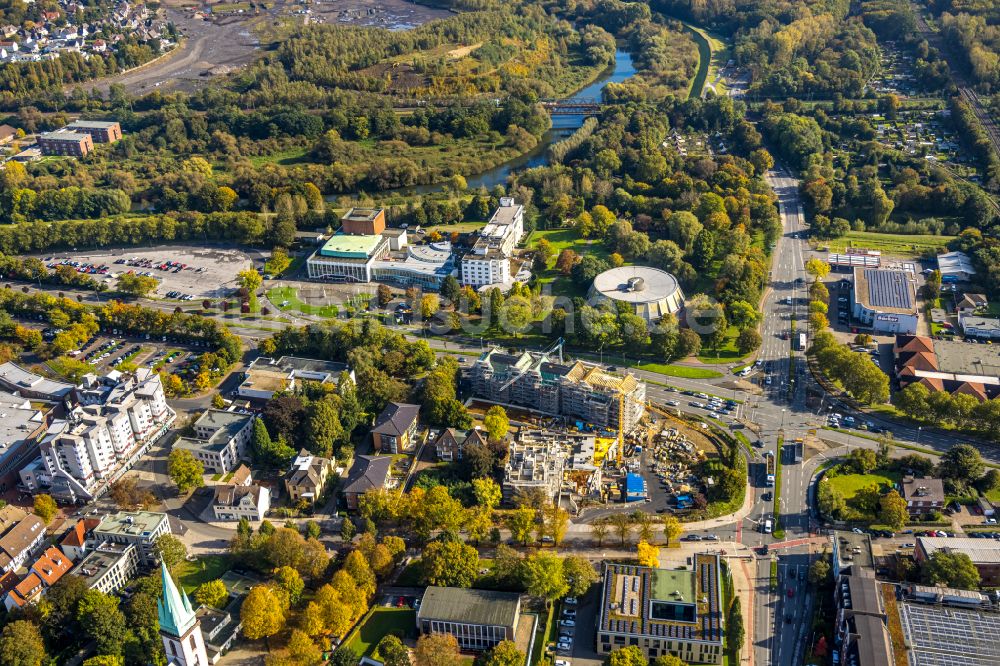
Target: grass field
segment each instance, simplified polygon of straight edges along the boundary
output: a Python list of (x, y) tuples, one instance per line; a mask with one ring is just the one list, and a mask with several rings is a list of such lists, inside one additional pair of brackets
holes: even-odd
[(467, 233), (481, 228), (486, 224), (482, 222), (460, 222), (453, 224), (432, 225), (423, 228), (428, 234), (437, 231), (447, 238), (451, 233)]
[(283, 311), (290, 311), (299, 312), (303, 314), (315, 315), (328, 318), (336, 317), (339, 312), (337, 305), (313, 306), (305, 303), (299, 300), (297, 289), (290, 287), (275, 287), (267, 291), (267, 298), (277, 307)]
[(880, 488), (885, 489), (900, 481), (901, 476), (898, 472), (873, 472), (866, 475), (856, 474), (848, 474), (829, 477), (831, 485), (840, 491), (845, 499), (849, 500), (855, 496), (858, 491), (874, 483), (878, 484)]
[(922, 255), (926, 252), (935, 252), (943, 248), (956, 237), (952, 236), (887, 234), (873, 232), (860, 232), (852, 231), (841, 238), (821, 243), (820, 245), (828, 246), (831, 251), (843, 252), (849, 247), (860, 247), (879, 250), (887, 254), (906, 256)]
[(723, 373), (711, 369), (671, 364), (665, 364), (650, 362), (642, 362), (630, 365), (630, 367), (657, 373), (667, 376), (692, 379), (704, 379), (717, 378), (723, 376)]
[[(583, 239), (574, 229), (568, 228), (547, 230), (535, 230), (525, 242), (525, 247), (534, 248), (541, 239), (545, 238), (551, 243), (555, 252), (555, 258), (564, 249), (572, 250), (581, 256), (588, 255), (604, 260), (610, 256), (610, 252), (600, 241), (593, 239)], [(554, 269), (556, 259), (552, 259), (548, 269), (538, 279), (543, 284), (550, 284), (552, 296), (585, 296), (586, 290), (583, 286), (575, 284), (571, 279), (562, 275)]]
[(203, 583), (220, 578), (232, 567), (229, 557), (224, 555), (206, 555), (198, 558), (194, 561), (184, 561), (177, 564), (173, 571), (174, 576), (186, 592), (190, 593)]
[(370, 657), (379, 641), (385, 636), (391, 633), (404, 637), (414, 637), (416, 630), (416, 611), (409, 608), (380, 607), (373, 608), (370, 614), (358, 628), (348, 636), (344, 643), (348, 648), (354, 650), (358, 655)]
[(703, 348), (701, 352), (697, 357), (701, 362), (711, 364), (730, 363), (742, 360), (745, 356), (739, 352), (736, 347), (736, 340), (739, 334), (738, 329), (734, 326), (730, 326), (727, 332), (726, 344), (718, 350), (711, 350)]

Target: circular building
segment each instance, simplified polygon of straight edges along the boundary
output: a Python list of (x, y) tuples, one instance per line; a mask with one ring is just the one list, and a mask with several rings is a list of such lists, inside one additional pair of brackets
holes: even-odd
[(608, 300), (626, 304), (639, 316), (650, 322), (656, 321), (668, 314), (675, 314), (683, 308), (684, 296), (677, 280), (673, 275), (657, 268), (645, 266), (623, 266), (605, 271), (596, 277), (589, 293), (589, 300), (595, 304), (603, 300)]

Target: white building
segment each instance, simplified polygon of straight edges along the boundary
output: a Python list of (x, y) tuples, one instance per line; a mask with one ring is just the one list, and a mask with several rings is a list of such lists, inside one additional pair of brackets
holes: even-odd
[(487, 223), (481, 230), (472, 250), (463, 257), (461, 271), (461, 283), (477, 288), (491, 285), (508, 285), (512, 282), (511, 275), (510, 258), (524, 231), (524, 206), (515, 203), (513, 199), (505, 197), (500, 199), (500, 205)]
[(147, 511), (137, 511), (135, 512), (120, 512), (104, 517), (98, 526), (94, 528), (90, 538), (95, 545), (108, 542), (133, 545), (137, 548), (140, 561), (146, 566), (156, 563), (155, 544), (157, 539), (164, 534), (170, 534), (170, 529), (167, 514)]
[(390, 240), (382, 235), (353, 235), (337, 233), (312, 255), (307, 260), (307, 274), (310, 279), (337, 282), (367, 283), (373, 281), (372, 268), (376, 261), (389, 255), (390, 249)]
[(969, 256), (961, 250), (942, 254), (937, 256), (938, 268), (942, 278), (942, 282), (947, 283), (952, 282), (964, 282), (969, 281), (971, 277), (975, 275), (976, 271)]
[(914, 276), (907, 271), (897, 270), (854, 268), (854, 288), (852, 292), (852, 303), (854, 317), (866, 325), (870, 325), (876, 334), (916, 334), (919, 317)]
[(164, 646), (167, 662), (171, 666), (206, 666), (210, 663), (199, 619), (186, 593), (178, 589), (163, 562), (161, 566), (161, 577), (163, 588), (163, 593), (157, 604), (160, 633)]
[(135, 545), (109, 542), (99, 545), (82, 559), (70, 573), (81, 577), (86, 581), (89, 589), (95, 589), (106, 594), (112, 594), (125, 587), (138, 571), (139, 561), (139, 552)]
[(971, 315), (961, 314), (959, 317), (959, 325), (966, 337), (976, 338), (990, 340), (1000, 339), (1000, 318), (982, 317)]
[(267, 357), (257, 357), (244, 372), (244, 378), (237, 390), (239, 397), (257, 400), (270, 400), (278, 391), (294, 391), (303, 380), (336, 385), (342, 373), (347, 372), (353, 381), (356, 377), (348, 365), (344, 363), (286, 356), (275, 359)]
[(270, 507), (270, 492), (267, 487), (256, 485), (245, 486), (235, 485), (222, 485), (216, 486), (213, 502), (213, 512), (216, 520), (223, 521), (238, 521), (245, 518), (251, 521), (259, 521), (263, 520)]
[(21, 475), (22, 486), (32, 493), (44, 489), (55, 497), (71, 501), (96, 498), (104, 494), (115, 480), (130, 469), (169, 428), (175, 419), (175, 412), (167, 405), (159, 375), (142, 367), (134, 374), (110, 373), (104, 377), (87, 376), (76, 392), (79, 402), (69, 409), (66, 418), (52, 421), (40, 444), (40, 459), (45, 470), (29, 464), (30, 473)]
[(185, 449), (191, 451), (195, 458), (202, 462), (206, 472), (225, 474), (235, 469), (246, 454), (246, 448), (252, 436), (255, 416), (213, 409), (209, 409), (201, 415), (194, 424), (195, 438), (179, 437), (173, 445), (174, 449)]

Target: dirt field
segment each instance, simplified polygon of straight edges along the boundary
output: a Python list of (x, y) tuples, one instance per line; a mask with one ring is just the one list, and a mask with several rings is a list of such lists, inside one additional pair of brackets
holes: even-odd
[[(177, 90), (191, 92), (217, 77), (239, 69), (256, 58), (260, 44), (253, 27), (265, 22), (277, 21), (300, 8), (279, 0), (262, 15), (236, 15), (211, 21), (193, 17), (192, 4), (182, 0), (174, 0), (164, 10), (168, 19), (174, 23), (185, 38), (184, 42), (171, 53), (152, 63), (127, 73), (75, 86), (87, 90), (96, 88), (105, 92), (111, 84), (122, 84), (131, 95), (140, 95), (156, 90)], [(448, 11), (414, 4), (405, 0), (316, 0), (311, 9), (314, 19), (327, 23), (385, 27), (394, 30), (406, 30), (429, 21), (451, 15)]]
[[(131, 270), (135, 272), (149, 272), (161, 283), (154, 295), (165, 299), (168, 292), (175, 291), (191, 295), (197, 299), (221, 297), (234, 290), (236, 273), (252, 266), (252, 260), (247, 254), (235, 249), (184, 247), (164, 247), (151, 249), (131, 248), (121, 250), (74, 253), (71, 260), (111, 266), (107, 276), (110, 286), (114, 286), (114, 275)], [(148, 259), (155, 264), (169, 261), (186, 264), (186, 268), (176, 273), (171, 270), (160, 270), (154, 267), (131, 266), (126, 264), (115, 264), (119, 259)], [(68, 257), (56, 254), (51, 260), (57, 262)]]

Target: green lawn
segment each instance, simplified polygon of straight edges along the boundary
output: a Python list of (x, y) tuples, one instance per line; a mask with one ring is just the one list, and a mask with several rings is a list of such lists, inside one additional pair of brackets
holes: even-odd
[(859, 490), (874, 483), (878, 484), (883, 489), (888, 488), (901, 480), (901, 473), (888, 471), (873, 472), (866, 475), (856, 474), (848, 474), (829, 477), (832, 485), (841, 492), (846, 500), (853, 498)]
[(642, 362), (629, 366), (631, 367), (661, 374), (668, 376), (693, 379), (704, 379), (717, 378), (723, 376), (723, 373), (711, 369), (671, 364), (665, 364), (650, 362)]
[(909, 256), (922, 254), (926, 252), (935, 252), (944, 248), (955, 236), (889, 234), (870, 232), (862, 232), (852, 231), (841, 238), (821, 243), (829, 247), (831, 251), (842, 252), (849, 247), (860, 247), (880, 250), (888, 254)]
[(388, 634), (396, 634), (404, 638), (414, 636), (416, 632), (416, 611), (407, 607), (403, 608), (385, 607), (380, 606), (373, 609), (370, 614), (357, 629), (348, 636), (343, 644), (363, 656), (370, 656), (381, 639)]
[(306, 157), (309, 151), (308, 147), (293, 147), (285, 150), (267, 155), (252, 156), (248, 159), (257, 167), (270, 163), (281, 165), (290, 165), (306, 161)]
[(191, 593), (201, 584), (209, 581), (218, 579), (232, 567), (228, 555), (206, 555), (197, 558), (194, 562), (186, 561), (181, 562), (174, 567), (173, 573), (187, 593)]
[(436, 231), (440, 233), (446, 238), (452, 233), (467, 233), (481, 228), (486, 224), (483, 222), (460, 222), (452, 224), (431, 225), (423, 228), (426, 233), (430, 234)]
[(703, 347), (702, 351), (697, 357), (701, 362), (711, 364), (730, 363), (742, 360), (745, 356), (738, 351), (736, 347), (736, 340), (739, 334), (738, 329), (734, 326), (730, 326), (727, 331), (726, 343), (718, 350), (710, 350)]
[(292, 311), (310, 315), (315, 315), (327, 318), (332, 318), (338, 316), (339, 310), (336, 305), (315, 306), (304, 303), (298, 297), (297, 289), (290, 287), (274, 287), (267, 291), (267, 298), (277, 307), (283, 311)]
[(996, 503), (1000, 503), (1000, 488), (996, 488), (989, 491), (984, 496), (992, 502)]

